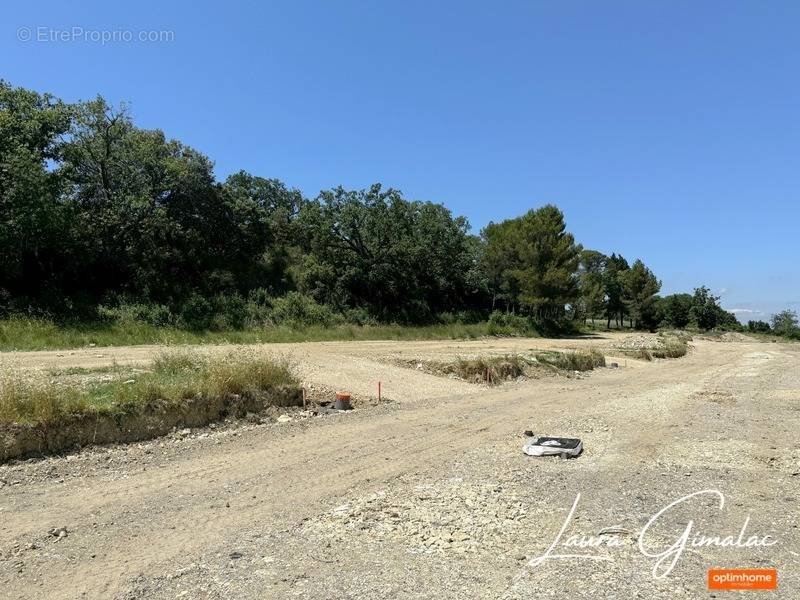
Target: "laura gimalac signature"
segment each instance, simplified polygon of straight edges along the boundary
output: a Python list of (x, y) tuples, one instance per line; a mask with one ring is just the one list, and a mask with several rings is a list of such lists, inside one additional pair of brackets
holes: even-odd
[[(685, 527), (665, 544), (656, 544), (650, 537), (651, 529), (661, 521), (673, 508), (699, 496), (709, 496), (718, 498), (718, 509), (722, 510), (725, 505), (725, 495), (717, 489), (707, 489), (690, 494), (676, 500), (653, 515), (638, 534), (638, 548), (643, 555), (654, 560), (652, 572), (654, 578), (663, 579), (671, 573), (687, 548), (711, 547), (732, 548), (753, 548), (774, 546), (778, 541), (771, 536), (748, 534), (750, 517), (749, 513), (737, 532), (731, 534), (707, 536), (696, 530), (694, 520), (689, 520)], [(564, 539), (564, 535), (573, 519), (581, 497), (580, 492), (576, 497), (571, 509), (558, 534), (544, 554), (534, 558), (527, 564), (531, 567), (536, 567), (547, 561), (564, 559), (575, 560), (610, 561), (614, 559), (608, 550), (625, 545), (617, 532), (593, 536), (581, 535), (570, 535)]]

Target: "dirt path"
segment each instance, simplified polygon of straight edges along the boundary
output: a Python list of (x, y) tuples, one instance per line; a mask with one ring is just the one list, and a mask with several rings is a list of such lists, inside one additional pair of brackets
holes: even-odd
[[(451, 360), (461, 357), (496, 355), (528, 352), (532, 350), (567, 350), (592, 347), (601, 349), (609, 356), (619, 356), (613, 345), (630, 336), (624, 334), (607, 333), (573, 339), (519, 338), (496, 339), (492, 338), (470, 341), (429, 341), (409, 342), (377, 341), (286, 343), (239, 346), (227, 345), (181, 346), (176, 348), (217, 356), (240, 349), (289, 359), (307, 385), (319, 385), (327, 388), (344, 389), (361, 396), (376, 395), (377, 382), (381, 380), (384, 397), (399, 401), (435, 398), (451, 394), (466, 394), (475, 391), (471, 384), (417, 372), (391, 363), (416, 358), (434, 360)], [(165, 346), (148, 345), (143, 346), (88, 348), (69, 350), (0, 353), (0, 370), (44, 371), (61, 370), (77, 367), (92, 369), (116, 364), (121, 366), (146, 365), (159, 353), (165, 351)], [(640, 363), (621, 357), (617, 360), (634, 369)]]
[[(490, 390), (394, 367), (403, 403), (301, 422), (204, 432), (182, 439), (169, 439), (120, 448), (101, 448), (69, 456), (0, 467), (0, 577), (4, 596), (11, 598), (224, 598), (301, 597), (326, 598), (555, 597), (568, 592), (575, 597), (633, 597), (697, 597), (705, 588), (705, 569), (711, 566), (777, 566), (783, 575), (781, 597), (796, 597), (798, 556), (797, 499), (800, 495), (800, 375), (797, 345), (699, 342), (687, 358), (598, 371), (583, 379), (554, 378)], [(613, 563), (551, 561), (536, 569), (524, 569), (525, 560), (546, 550), (578, 490), (584, 494), (587, 532), (618, 523), (640, 527), (650, 515), (686, 492), (720, 486), (731, 500), (730, 528), (739, 531), (742, 515), (751, 510), (753, 526), (780, 539), (776, 547), (742, 552), (714, 548), (688, 554), (672, 576), (662, 581), (651, 578), (651, 563), (628, 543)], [(387, 352), (459, 353), (473, 349), (509, 352), (506, 342), (322, 344), (301, 349), (313, 363), (308, 373), (341, 372), (354, 379), (359, 363)], [(583, 437), (588, 451), (575, 461), (536, 460), (520, 455), (520, 431), (527, 428)], [(121, 360), (146, 360), (155, 349), (100, 350)], [(18, 366), (44, 365), (47, 352), (12, 357)], [(63, 525), (69, 534), (59, 540), (46, 532)]]

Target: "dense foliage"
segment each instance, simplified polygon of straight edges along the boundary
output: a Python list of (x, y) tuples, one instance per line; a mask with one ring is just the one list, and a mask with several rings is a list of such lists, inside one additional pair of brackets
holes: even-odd
[[(563, 328), (590, 318), (645, 328), (694, 326), (705, 329), (736, 324), (704, 286), (690, 294), (657, 297), (662, 283), (640, 259), (630, 264), (623, 256), (584, 249), (567, 230), (563, 213), (550, 204), (515, 218), (487, 225), (478, 236), (470, 234), (469, 222), (439, 204), (406, 199), (399, 191), (376, 184), (365, 190), (330, 189), (311, 199), (279, 182), (240, 171), (219, 182), (207, 157), (158, 131), (137, 128), (125, 107), (114, 108), (101, 98), (72, 104), (0, 81), (0, 314), (48, 315), (60, 321), (134, 321), (161, 327), (226, 330), (266, 325), (325, 326), (336, 324), (487, 322), (497, 333)], [(773, 328), (793, 329), (783, 317)]]

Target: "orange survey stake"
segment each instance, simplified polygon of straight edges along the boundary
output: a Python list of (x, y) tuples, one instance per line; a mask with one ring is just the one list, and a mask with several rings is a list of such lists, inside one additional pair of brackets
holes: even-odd
[(777, 588), (777, 569), (708, 569), (708, 590), (768, 590)]

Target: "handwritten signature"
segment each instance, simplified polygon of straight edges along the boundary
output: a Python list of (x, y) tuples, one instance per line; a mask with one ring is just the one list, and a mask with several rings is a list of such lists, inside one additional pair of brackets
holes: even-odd
[[(689, 520), (685, 528), (665, 547), (656, 545), (648, 537), (653, 527), (673, 508), (684, 503), (693, 498), (703, 496), (712, 496), (718, 498), (718, 507), (721, 511), (725, 505), (725, 495), (717, 489), (707, 489), (690, 494), (676, 500), (654, 514), (638, 535), (638, 548), (643, 555), (654, 560), (652, 572), (654, 578), (662, 579), (668, 576), (674, 569), (687, 547), (708, 547), (753, 548), (774, 546), (778, 541), (769, 535), (748, 535), (747, 530), (750, 524), (750, 514), (746, 517), (737, 535), (715, 536), (707, 536), (695, 530), (695, 520)], [(536, 567), (550, 560), (573, 559), (599, 561), (610, 561), (614, 559), (605, 549), (623, 546), (625, 542), (620, 538), (618, 533), (599, 534), (594, 536), (580, 535), (571, 535), (564, 539), (564, 535), (573, 519), (581, 498), (579, 492), (559, 532), (545, 553), (530, 560), (529, 567)], [(573, 553), (578, 549), (594, 549), (595, 552)], [(559, 548), (567, 548), (567, 553), (556, 553)]]

